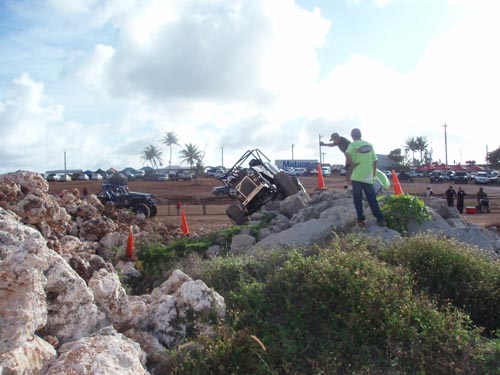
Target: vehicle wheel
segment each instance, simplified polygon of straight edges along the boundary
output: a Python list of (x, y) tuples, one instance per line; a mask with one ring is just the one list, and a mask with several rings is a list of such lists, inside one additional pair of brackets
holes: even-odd
[(150, 217), (155, 217), (157, 215), (158, 211), (158, 209), (156, 205), (149, 207), (150, 213)]
[(146, 218), (150, 216), (150, 211), (147, 205), (143, 203), (138, 203), (133, 207), (133, 211), (136, 215), (143, 214)]
[(294, 181), (284, 172), (278, 172), (274, 177), (273, 181), (276, 186), (280, 192), (282, 194), (286, 197), (293, 195), (300, 191), (300, 189)]
[(227, 215), (235, 224), (240, 225), (244, 224), (248, 219), (245, 213), (239, 204), (235, 203), (234, 203), (227, 207), (226, 212)]

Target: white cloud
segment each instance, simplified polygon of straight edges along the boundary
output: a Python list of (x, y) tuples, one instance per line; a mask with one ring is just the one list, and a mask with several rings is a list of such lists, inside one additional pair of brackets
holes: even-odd
[[(247, 149), (257, 147), (273, 158), (290, 157), (293, 142), (296, 157), (318, 158), (318, 135), (328, 138), (334, 130), (347, 136), (353, 127), (360, 127), (365, 138), (374, 143), (377, 152), (386, 153), (403, 145), (409, 136), (427, 136), (437, 158), (444, 160), (443, 122), (448, 124), (449, 160), (474, 158), (482, 163), (486, 143), (498, 140), (499, 115), (495, 109), (499, 98), (499, 47), (495, 39), (500, 33), (494, 16), (494, 3), (481, 1), (481, 10), (471, 8), (470, 17), (433, 40), (413, 72), (401, 74), (366, 54), (353, 53), (342, 63), (318, 76), (318, 50), (331, 38), (330, 23), (319, 9), (307, 12), (290, 0), (242, 0), (230, 2), (219, 0), (124, 0), (90, 1), (64, 9), (63, 1), (51, 0), (61, 12), (65, 11), (73, 17), (84, 16), (71, 33), (71, 38), (83, 34), (89, 37), (85, 42), (61, 54), (61, 58), (52, 60), (56, 64), (66, 61), (63, 78), (72, 85), (55, 99), (45, 97), (43, 84), (23, 75), (13, 84), (13, 89), (0, 103), (0, 127), (8, 139), (17, 142), (32, 154), (22, 165), (50, 169), (48, 164), (60, 164), (62, 150), (66, 149), (79, 168), (140, 166), (140, 153), (149, 143), (162, 147), (159, 141), (166, 131), (176, 131), (182, 144), (193, 143), (206, 151), (206, 164), (218, 164), (223, 146), (226, 164), (233, 162)], [(343, 163), (343, 156), (335, 149), (325, 150), (329, 161)], [(487, 127), (491, 129), (486, 138), (470, 131)], [(21, 154), (7, 148), (1, 160)], [(367, 2), (373, 5), (386, 6), (389, 1)], [(54, 82), (54, 73), (41, 79)], [(62, 104), (65, 108), (66, 120), (62, 116)], [(175, 148), (173, 163), (180, 148)], [(29, 134), (23, 138), (20, 128)]]

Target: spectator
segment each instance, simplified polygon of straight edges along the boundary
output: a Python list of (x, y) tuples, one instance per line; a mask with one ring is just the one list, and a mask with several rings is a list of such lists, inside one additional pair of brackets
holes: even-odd
[(377, 167), (377, 157), (371, 144), (365, 141), (361, 140), (361, 131), (356, 128), (351, 131), (351, 136), (353, 140), (349, 145), (346, 151), (347, 162), (351, 167), (352, 173), (347, 173), (347, 181), (352, 184), (353, 198), (353, 202), (356, 210), (358, 226), (362, 227), (366, 226), (362, 200), (364, 192), (372, 213), (376, 217), (378, 225), (382, 226), (386, 226), (387, 224), (381, 211), (376, 198), (376, 194), (373, 186), (375, 179)]
[(176, 206), (177, 214), (179, 217), (180, 213), (181, 205), (180, 201), (177, 201)]
[(454, 205), (454, 197), (456, 196), (456, 192), (451, 185), (446, 191), (445, 194), (448, 205), (448, 206), (453, 207)]
[(425, 192), (425, 197), (428, 197), (433, 196), (433, 192), (430, 186), (427, 186)]
[(484, 208), (488, 213), (490, 212), (489, 205), (489, 200), (486, 192), (484, 192), (483, 187), (480, 187), (478, 193), (477, 191), (478, 211), (480, 213), (482, 213)]
[(464, 205), (464, 199), (466, 195), (465, 191), (459, 186), (458, 188), (457, 197), (457, 209), (461, 215), (463, 213)]

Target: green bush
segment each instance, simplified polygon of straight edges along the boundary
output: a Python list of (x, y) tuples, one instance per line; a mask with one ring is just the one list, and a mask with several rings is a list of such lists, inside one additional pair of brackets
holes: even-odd
[[(283, 253), (273, 258), (279, 260), (271, 266), (257, 266), (255, 260), (217, 260), (217, 266), (208, 269), (210, 284), (224, 296), (235, 312), (231, 320), (235, 335), (242, 332), (250, 332), (261, 339), (267, 349), (264, 364), (260, 367), (246, 368), (243, 362), (239, 368), (239, 373), (285, 373), (289, 374), (322, 373), (404, 374), (409, 373), (436, 374), (483, 373), (478, 369), (493, 368), (495, 355), (500, 355), (500, 348), (491, 343), (487, 350), (478, 331), (473, 328), (465, 315), (445, 305), (440, 309), (424, 295), (418, 296), (413, 293), (413, 281), (402, 268), (391, 267), (377, 260), (366, 252), (355, 251), (351, 248), (346, 250), (320, 250), (307, 256), (294, 251), (284, 260)], [(224, 368), (224, 364), (218, 363), (219, 368)]]
[(381, 205), (381, 209), (387, 222), (389, 227), (399, 232), (405, 236), (408, 232), (408, 224), (411, 220), (415, 220), (420, 224), (425, 220), (431, 219), (430, 213), (424, 202), (417, 197), (407, 194), (384, 196), (379, 198)]
[(489, 333), (500, 330), (500, 262), (466, 246), (450, 240), (437, 239), (429, 236), (417, 236), (395, 244), (379, 254), (380, 258), (394, 265), (400, 265), (409, 269), (413, 274), (418, 287), (431, 295), (435, 295), (443, 302), (451, 300), (455, 306), (463, 310), (469, 314), (474, 324), (486, 328)]
[[(358, 235), (337, 238), (328, 249), (315, 248), (304, 251), (276, 250), (259, 254), (255, 257), (219, 257), (207, 262), (200, 277), (225, 298), (228, 309), (226, 323), (216, 327), (207, 336), (193, 337), (193, 341), (171, 352), (168, 360), (155, 366), (154, 374), (418, 374), (500, 374), (500, 339), (494, 338), (493, 325), (498, 308), (498, 264), (459, 247), (455, 242), (421, 237), (402, 240), (391, 246)], [(202, 249), (199, 239), (188, 244), (148, 248), (147, 265), (160, 273), (173, 259)], [(490, 336), (482, 336), (482, 329), (474, 327), (478, 315), (492, 324)], [(450, 297), (454, 292), (466, 302), (459, 303)], [(466, 310), (472, 303), (479, 314)]]

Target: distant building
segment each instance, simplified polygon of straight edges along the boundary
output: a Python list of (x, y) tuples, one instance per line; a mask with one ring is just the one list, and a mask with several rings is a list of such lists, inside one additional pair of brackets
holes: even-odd
[(275, 164), (278, 168), (282, 169), (295, 168), (299, 168), (314, 169), (318, 167), (318, 160), (316, 159), (311, 159), (303, 160), (299, 159), (297, 160), (275, 160)]
[(392, 160), (388, 157), (388, 155), (377, 154), (378, 161), (377, 164), (377, 168), (381, 170), (389, 170), (393, 169), (397, 167), (397, 164)]
[(65, 170), (55, 170), (47, 171), (45, 172), (45, 176), (54, 175), (61, 175), (63, 174), (74, 175), (83, 173), (84, 172), (80, 169), (69, 169)]

